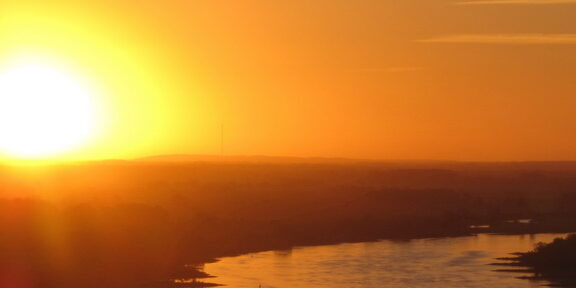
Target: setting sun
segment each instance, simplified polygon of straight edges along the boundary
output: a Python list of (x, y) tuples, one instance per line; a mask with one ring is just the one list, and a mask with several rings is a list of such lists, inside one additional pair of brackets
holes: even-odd
[(218, 287), (255, 288), (395, 288), (576, 287), (576, 39), (576, 0), (173, 0), (165, 1), (121, 0), (0, 0), (0, 288), (195, 288)]
[(25, 65), (6, 70), (0, 74), (0, 149), (11, 156), (21, 158), (32, 158), (41, 157), (71, 149), (85, 141), (93, 132), (95, 123), (96, 109), (93, 99), (86, 89), (72, 77), (55, 69), (48, 67), (33, 65)]

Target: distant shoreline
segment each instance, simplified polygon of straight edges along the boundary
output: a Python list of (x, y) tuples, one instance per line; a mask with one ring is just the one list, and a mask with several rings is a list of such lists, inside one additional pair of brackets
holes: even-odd
[[(382, 238), (371, 238), (347, 241), (310, 243), (300, 245), (296, 244), (288, 247), (284, 246), (274, 247), (270, 247), (263, 249), (256, 249), (244, 251), (232, 254), (220, 255), (210, 258), (191, 262), (189, 265), (199, 267), (196, 271), (203, 271), (203, 266), (207, 264), (215, 263), (219, 262), (221, 258), (237, 257), (245, 255), (270, 251), (279, 251), (291, 249), (322, 246), (331, 245), (347, 244), (373, 242), (386, 241), (407, 241), (423, 239), (437, 239), (459, 237), (469, 237), (482, 234), (497, 235), (522, 235), (545, 234), (567, 234), (576, 233), (576, 228), (559, 231), (545, 230), (527, 233), (529, 232), (480, 232), (476, 233), (472, 232), (466, 233), (432, 234), (411, 235), (410, 237), (402, 236), (399, 235)], [(512, 272), (518, 272), (518, 269), (511, 269)], [(216, 280), (219, 275), (209, 275), (215, 277)], [(549, 280), (544, 278), (532, 278), (536, 279)], [(500, 269), (497, 271), (505, 271)], [(515, 256), (513, 259), (518, 259)], [(514, 251), (510, 251), (512, 254)]]
[[(576, 164), (510, 164), (390, 163), (284, 163), (280, 164), (252, 163), (149, 162), (123, 161), (44, 166), (36, 168), (2, 167), (0, 176), (3, 186), (0, 215), (7, 221), (0, 225), (6, 235), (14, 235), (0, 244), (3, 251), (14, 251), (15, 259), (29, 263), (49, 277), (40, 278), (43, 284), (55, 283), (54, 277), (65, 283), (57, 287), (74, 287), (75, 283), (86, 283), (96, 268), (106, 272), (98, 285), (117, 288), (128, 287), (133, 284), (172, 280), (172, 272), (183, 269), (183, 265), (208, 263), (218, 258), (270, 250), (283, 250), (295, 247), (371, 241), (464, 236), (480, 232), (524, 234), (547, 232), (570, 232), (576, 230)], [(57, 231), (69, 242), (64, 247), (74, 247), (67, 269), (51, 271), (45, 263), (59, 262), (53, 258), (37, 259), (46, 255), (41, 240), (47, 237), (37, 227), (62, 227)], [(470, 230), (472, 225), (482, 230)]]
[[(310, 247), (325, 246), (345, 244), (366, 243), (372, 242), (401, 240), (406, 241), (425, 239), (441, 239), (448, 238), (471, 237), (483, 234), (490, 235), (520, 235), (543, 234), (566, 234), (566, 232), (537, 232), (535, 233), (476, 233), (457, 235), (438, 235), (430, 237), (425, 236), (421, 237), (407, 238), (403, 237), (393, 238), (386, 238), (373, 240), (359, 241), (347, 241), (335, 243), (328, 243), (309, 245), (297, 245), (289, 248), (285, 247), (281, 249), (274, 249), (258, 250), (232, 255), (227, 255), (206, 261), (200, 264), (202, 266), (209, 264), (216, 263), (222, 260), (222, 258), (238, 257), (251, 254), (272, 251), (280, 251), (290, 249), (305, 248)], [(532, 269), (524, 269), (513, 268), (509, 269), (498, 269), (494, 272), (518, 272), (529, 273), (535, 271)], [(549, 280), (551, 281), (555, 279), (540, 277), (517, 277), (522, 279), (531, 280), (531, 279), (538, 280)], [(518, 267), (521, 265), (516, 265), (496, 263), (492, 265), (500, 265)], [(216, 283), (220, 275), (213, 275)], [(518, 259), (515, 257), (513, 258), (503, 258), (499, 260), (502, 260)], [(575, 229), (572, 233), (576, 233)], [(523, 254), (521, 253), (513, 253), (516, 254)], [(574, 287), (573, 285), (568, 287)]]

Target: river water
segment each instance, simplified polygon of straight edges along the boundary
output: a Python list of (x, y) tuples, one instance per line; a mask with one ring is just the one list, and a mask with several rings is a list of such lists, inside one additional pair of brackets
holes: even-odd
[(217, 276), (213, 281), (234, 288), (360, 288), (373, 287), (386, 288), (425, 287), (429, 288), (468, 287), (520, 288), (537, 287), (545, 283), (515, 278), (527, 274), (492, 271), (506, 267), (487, 265), (496, 261), (495, 257), (507, 257), (509, 253), (529, 251), (539, 242), (547, 242), (566, 234), (506, 235), (479, 234), (475, 236), (399, 241), (384, 241), (294, 248), (289, 251), (271, 251), (224, 258), (217, 262), (208, 264), (204, 267), (205, 272)]

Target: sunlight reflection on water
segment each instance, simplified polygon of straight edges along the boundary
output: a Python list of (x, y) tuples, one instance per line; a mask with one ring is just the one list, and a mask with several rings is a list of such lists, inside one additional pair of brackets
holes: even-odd
[(508, 235), (497, 235), (481, 234), (477, 236), (414, 240), (402, 242), (394, 241), (384, 241), (297, 248), (290, 251), (271, 251), (224, 258), (218, 262), (205, 265), (205, 271), (218, 277), (213, 281), (235, 288), (278, 288), (317, 288), (340, 287), (344, 288), (377, 287), (496, 287), (511, 288), (539, 287), (542, 283), (514, 278), (523, 274), (496, 272), (492, 271), (503, 267), (486, 265), (495, 262), (495, 257), (507, 257), (509, 253), (531, 250), (536, 243), (549, 241), (566, 234)]

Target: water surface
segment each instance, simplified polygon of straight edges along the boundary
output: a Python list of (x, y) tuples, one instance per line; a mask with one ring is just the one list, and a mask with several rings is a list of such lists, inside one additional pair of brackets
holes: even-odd
[(487, 265), (494, 262), (496, 257), (505, 257), (512, 252), (521, 252), (531, 250), (536, 243), (549, 241), (566, 234), (506, 235), (497, 235), (482, 234), (475, 236), (401, 241), (384, 241), (295, 248), (289, 251), (271, 251), (224, 258), (218, 262), (205, 265), (205, 272), (217, 276), (214, 281), (232, 288), (310, 288), (421, 287), (439, 288), (456, 287), (488, 287), (513, 288), (538, 287), (544, 283), (515, 278), (524, 274), (499, 272), (492, 271), (503, 267)]

